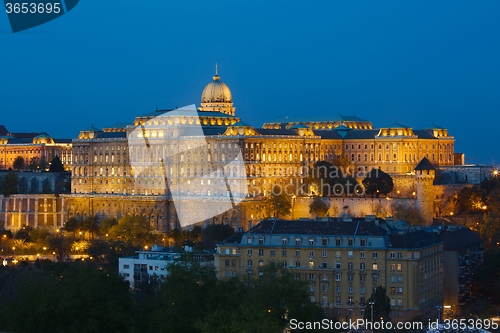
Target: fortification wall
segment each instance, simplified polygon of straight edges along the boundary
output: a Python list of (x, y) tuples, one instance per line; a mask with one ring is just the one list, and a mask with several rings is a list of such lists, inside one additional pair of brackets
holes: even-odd
[[(327, 198), (323, 198), (323, 200), (328, 201), (330, 206), (328, 213), (329, 216), (338, 216), (346, 205), (349, 214), (354, 217), (363, 217), (367, 215), (375, 215), (378, 217), (383, 217), (392, 216), (394, 211), (394, 206), (398, 204), (402, 204), (408, 207), (415, 207), (416, 199), (410, 198)], [(309, 205), (315, 199), (311, 197), (305, 197), (303, 198), (297, 198), (292, 208), (292, 213), (287, 217), (296, 219), (301, 218), (313, 218), (313, 215), (309, 213)]]

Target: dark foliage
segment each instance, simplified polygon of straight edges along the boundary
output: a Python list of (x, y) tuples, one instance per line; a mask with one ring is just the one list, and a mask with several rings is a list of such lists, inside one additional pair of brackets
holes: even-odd
[(365, 187), (365, 191), (367, 195), (374, 195), (378, 198), (380, 194), (386, 195), (392, 191), (394, 187), (394, 184), (391, 176), (379, 169), (372, 169), (368, 174), (362, 182), (364, 187)]
[(58, 155), (56, 155), (52, 160), (50, 163), (49, 173), (50, 172), (64, 172), (64, 167)]
[(18, 181), (18, 174), (14, 172), (10, 171), (7, 174), (2, 177), (0, 187), (1, 187), (2, 195), (6, 197), (8, 197), (12, 194), (16, 194), (17, 193)]

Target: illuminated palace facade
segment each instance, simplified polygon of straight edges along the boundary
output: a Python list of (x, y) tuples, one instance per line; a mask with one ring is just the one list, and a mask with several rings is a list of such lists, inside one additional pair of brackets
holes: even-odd
[(24, 163), (27, 169), (31, 162), (35, 161), (39, 163), (44, 159), (47, 166), (55, 156), (59, 156), (66, 171), (71, 171), (72, 159), (72, 148), (71, 139), (56, 139), (44, 132), (38, 133), (10, 133), (4, 126), (0, 125), (0, 170), (14, 169), (13, 165), (16, 158), (20, 156), (24, 159)]
[[(196, 117), (178, 115), (172, 110), (156, 110), (148, 114), (136, 117), (132, 124), (119, 124), (101, 129), (92, 127), (81, 131), (77, 139), (73, 139), (72, 195), (110, 195), (117, 199), (119, 195), (125, 198), (144, 196), (158, 200), (165, 195), (165, 179), (166, 173), (175, 183), (183, 185), (184, 194), (197, 196), (202, 200), (212, 201), (224, 195), (225, 184), (214, 181), (208, 183), (214, 188), (201, 192), (194, 178), (211, 172), (203, 168), (208, 159), (215, 169), (221, 168), (241, 152), (248, 181), (248, 197), (245, 201), (249, 205), (243, 218), (240, 212), (224, 217), (222, 221), (240, 216), (235, 226), (246, 226), (246, 220), (268, 217), (269, 213), (262, 200), (269, 195), (273, 185), (300, 184), (304, 177), (303, 170), (322, 160), (333, 162), (337, 155), (342, 155), (354, 163), (358, 171), (379, 168), (393, 175), (411, 175), (415, 167), (424, 156), (437, 166), (452, 165), (454, 158), (454, 139), (445, 128), (434, 125), (418, 130), (396, 123), (375, 130), (370, 122), (354, 116), (326, 116), (313, 118), (282, 118), (266, 123), (259, 129), (243, 122), (236, 116), (230, 89), (216, 74), (203, 91)], [(174, 161), (167, 158), (170, 153), (164, 137), (166, 129), (173, 123), (177, 125), (200, 125), (209, 149), (190, 149), (182, 154)], [(164, 168), (156, 168), (150, 164), (133, 168), (129, 162), (131, 153), (147, 162), (147, 154), (142, 147), (129, 147), (127, 139), (139, 125), (145, 128), (143, 136), (149, 139), (150, 149), (165, 162)], [(70, 215), (83, 208), (71, 208)]]
[[(134, 180), (134, 170), (129, 166), (127, 136), (138, 125), (148, 125), (147, 135), (152, 139), (162, 137), (165, 127), (175, 121), (188, 125), (197, 122), (202, 126), (206, 141), (210, 145), (211, 157), (214, 163), (224, 164), (241, 149), (249, 181), (254, 190), (250, 194), (267, 196), (274, 184), (283, 184), (296, 177), (300, 178), (300, 170), (322, 160), (332, 162), (337, 155), (344, 155), (360, 169), (369, 170), (376, 167), (393, 175), (410, 174), (421, 159), (426, 156), (434, 165), (453, 165), (454, 139), (445, 128), (434, 126), (417, 130), (396, 123), (375, 130), (370, 122), (357, 117), (337, 116), (327, 116), (315, 118), (283, 118), (267, 123), (261, 128), (256, 128), (244, 123), (234, 115), (235, 111), (230, 90), (216, 75), (203, 91), (198, 117), (177, 119), (173, 116), (162, 117), (160, 124), (156, 118), (169, 110), (158, 110), (136, 118), (132, 125), (120, 124), (99, 130), (93, 127), (82, 131), (77, 139), (73, 139), (73, 169), (72, 192), (77, 193), (141, 194), (163, 194), (149, 192), (144, 180), (141, 187)], [(183, 164), (187, 166), (183, 174), (174, 174), (181, 182), (202, 172), (200, 168), (208, 157), (194, 149), (185, 154)], [(150, 183), (157, 177), (160, 182), (163, 175), (153, 170), (147, 172), (141, 171), (143, 177), (152, 177)], [(169, 147), (154, 147), (154, 150), (167, 150)], [(193, 183), (193, 192), (197, 187)]]

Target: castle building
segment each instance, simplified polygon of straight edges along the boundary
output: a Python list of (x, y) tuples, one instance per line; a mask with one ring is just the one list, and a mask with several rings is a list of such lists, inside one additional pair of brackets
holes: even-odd
[[(119, 217), (128, 214), (139, 214), (149, 218), (154, 230), (165, 231), (175, 225), (177, 213), (172, 203), (171, 190), (180, 187), (180, 196), (196, 198), (198, 208), (208, 207), (228, 196), (227, 186), (246, 177), (245, 201), (205, 223), (228, 223), (235, 227), (246, 227), (249, 220), (255, 222), (270, 215), (267, 199), (276, 184), (293, 193), (302, 188), (308, 171), (317, 161), (334, 162), (337, 156), (343, 156), (353, 163), (359, 172), (369, 172), (373, 167), (392, 174), (399, 197), (418, 198), (428, 182), (418, 182), (414, 169), (424, 157), (434, 166), (454, 165), (454, 139), (445, 128), (434, 125), (418, 130), (396, 123), (375, 130), (371, 122), (355, 116), (333, 115), (309, 118), (280, 118), (266, 123), (260, 128), (249, 125), (236, 116), (231, 91), (217, 73), (203, 90), (199, 108), (193, 113), (182, 113), (175, 110), (157, 110), (138, 116), (130, 123), (113, 125), (100, 129), (92, 126), (81, 131), (79, 135), (63, 148), (57, 141), (49, 137), (32, 137), (24, 146), (13, 137), (2, 137), (0, 144), (0, 162), (7, 166), (19, 154), (25, 154), (28, 159), (38, 156), (54, 157), (57, 153), (72, 172), (71, 195), (65, 195), (64, 217), (95, 215), (102, 217), (110, 215)], [(184, 137), (187, 149), (181, 153), (175, 151), (170, 143), (173, 128), (186, 132), (199, 126), (203, 132)], [(227, 169), (227, 165), (234, 161), (243, 162), (243, 167)], [(202, 147), (197, 144), (201, 139), (207, 144)], [(431, 199), (431, 192), (424, 197)], [(222, 169), (224, 181), (220, 180)], [(144, 149), (144, 141), (148, 148)]]
[(26, 169), (33, 167), (34, 171), (41, 171), (40, 166), (48, 168), (50, 162), (55, 156), (59, 156), (64, 167), (67, 171), (71, 170), (72, 160), (72, 146), (71, 139), (56, 139), (44, 132), (38, 133), (10, 133), (4, 126), (0, 125), (0, 170), (14, 169), (14, 161), (19, 156), (23, 158)]
[(404, 222), (385, 221), (371, 216), (364, 218), (350, 218), (347, 214), (338, 219), (310, 220), (264, 220), (246, 232), (239, 232), (218, 244), (215, 256), (215, 265), (218, 276), (224, 278), (247, 275), (251, 277), (261, 276), (264, 264), (274, 262), (286, 268), (299, 279), (307, 281), (311, 301), (316, 302), (327, 312), (341, 317), (354, 319), (363, 318), (365, 311), (370, 311), (368, 300), (378, 286), (385, 287), (391, 306), (391, 318), (406, 321), (421, 316), (429, 318), (437, 316), (436, 306), (443, 303), (443, 262), (444, 258), (443, 243), (438, 235), (421, 230), (408, 230)]
[[(336, 117), (284, 119), (265, 123), (262, 128), (255, 128), (243, 122), (235, 114), (231, 92), (217, 74), (203, 91), (197, 119), (183, 118), (179, 120), (187, 125), (197, 121), (202, 126), (205, 138), (211, 147), (212, 155), (218, 158), (213, 162), (226, 162), (230, 156), (235, 156), (235, 150), (242, 150), (248, 176), (253, 189), (251, 195), (268, 195), (273, 185), (282, 184), (303, 176), (300, 171), (319, 161), (333, 161), (337, 155), (343, 155), (357, 166), (359, 171), (378, 168), (395, 175), (411, 173), (422, 158), (426, 157), (434, 165), (453, 165), (454, 139), (445, 128), (434, 126), (418, 130), (396, 123), (375, 130), (370, 122), (356, 117), (340, 116)], [(132, 124), (108, 127), (101, 130), (94, 128), (82, 130), (78, 138), (73, 140), (73, 193), (92, 193), (139, 194), (134, 191), (133, 176), (134, 172), (128, 164), (127, 155), (130, 149), (127, 145), (127, 136), (138, 126), (149, 125), (146, 135), (153, 139), (162, 136), (175, 117), (169, 115), (168, 110), (158, 110), (142, 116), (138, 116)], [(202, 162), (199, 152), (192, 150), (189, 161), (183, 162), (192, 173), (200, 173), (198, 164)], [(160, 144), (165, 144), (165, 140), (159, 140)], [(154, 176), (145, 172), (144, 176)], [(143, 195), (148, 190), (144, 186)], [(152, 147), (156, 150), (164, 147)], [(158, 116), (163, 120), (158, 123)]]

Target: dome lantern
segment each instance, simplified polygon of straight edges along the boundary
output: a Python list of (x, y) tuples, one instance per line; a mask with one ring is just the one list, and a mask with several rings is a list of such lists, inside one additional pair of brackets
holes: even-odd
[(213, 81), (208, 84), (204, 89), (202, 93), (201, 103), (198, 111), (219, 112), (233, 116), (235, 112), (235, 108), (233, 105), (231, 92), (228, 86), (224, 82), (220, 81), (220, 77), (218, 74), (218, 67), (216, 64), (216, 73), (213, 77)]

